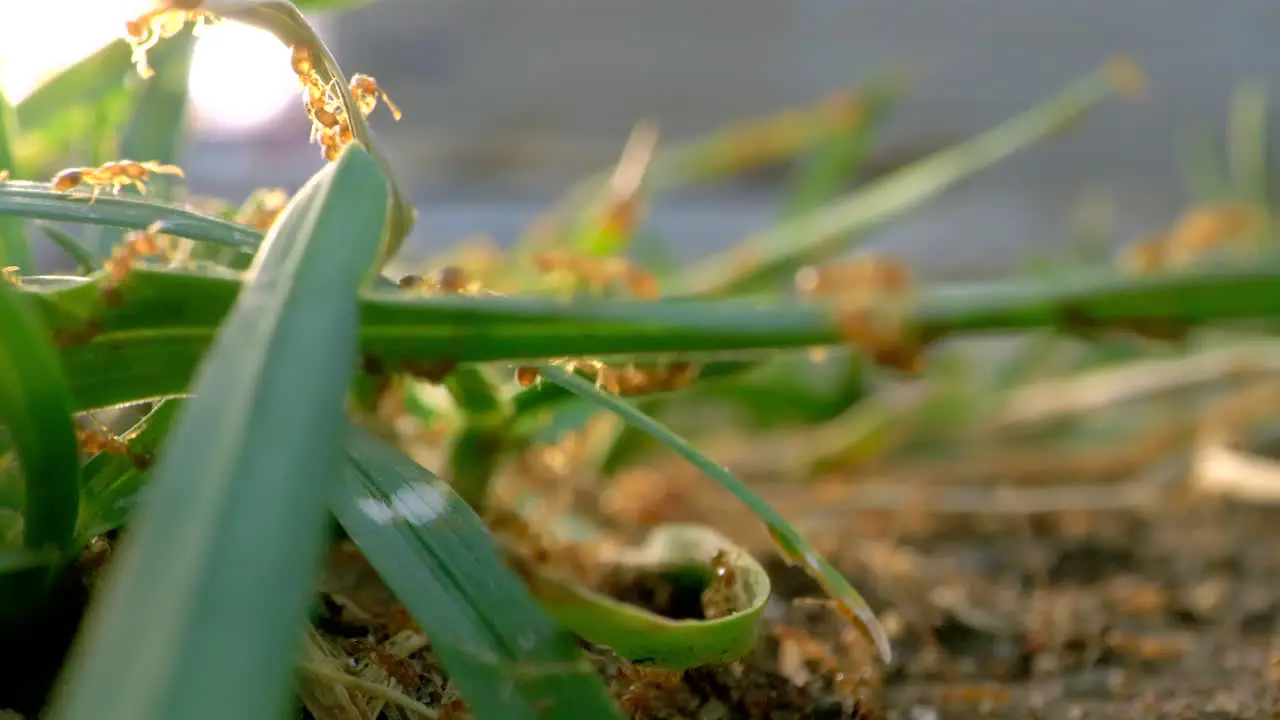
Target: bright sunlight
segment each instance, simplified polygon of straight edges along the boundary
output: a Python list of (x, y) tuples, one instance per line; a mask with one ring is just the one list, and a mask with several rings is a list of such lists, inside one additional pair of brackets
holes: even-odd
[[(199, 38), (192, 62), (189, 89), (194, 120), (202, 130), (225, 133), (247, 132), (269, 123), (298, 96), (297, 81), (290, 70), (288, 49), (266, 31), (231, 22), (224, 22), (206, 29)], [(65, 0), (54, 3), (0, 3), (0, 90), (11, 103), (17, 103), (47, 79), (122, 34), (125, 22), (151, 6), (150, 0)]]

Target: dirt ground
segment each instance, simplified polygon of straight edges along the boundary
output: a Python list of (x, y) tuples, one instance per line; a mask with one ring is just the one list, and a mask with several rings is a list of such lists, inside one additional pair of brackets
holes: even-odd
[[(1269, 718), (1280, 709), (1280, 635), (1276, 631), (1280, 600), (1280, 511), (1197, 498), (1170, 501), (1157, 511), (1061, 514), (1036, 518), (956, 518), (919, 524), (909, 533), (850, 533), (829, 553), (876, 609), (893, 639), (895, 658), (887, 668), (875, 661), (867, 642), (821, 602), (822, 591), (800, 571), (768, 559), (775, 589), (760, 642), (749, 656), (733, 666), (700, 668), (677, 675), (635, 669), (597, 648), (591, 654), (626, 709), (636, 718), (899, 718), (906, 720), (991, 717), (1076, 718)], [(373, 617), (355, 640), (326, 631), (327, 640), (359, 656), (369, 637), (386, 639), (408, 622), (355, 552), (335, 552), (329, 589)], [(427, 647), (402, 660), (398, 671), (414, 680), (408, 689), (428, 706), (439, 707), (448, 686)], [(451, 710), (440, 717), (466, 717), (459, 702)], [(893, 523), (866, 523), (871, 532)]]

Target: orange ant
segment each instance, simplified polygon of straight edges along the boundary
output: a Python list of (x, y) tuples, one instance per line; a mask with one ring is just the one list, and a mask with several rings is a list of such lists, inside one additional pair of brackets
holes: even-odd
[(149, 464), (151, 459), (147, 453), (135, 453), (128, 443), (128, 438), (117, 436), (104, 426), (91, 414), (86, 416), (97, 426), (96, 431), (77, 424), (75, 431), (77, 442), (82, 452), (88, 455), (95, 455), (103, 453), (125, 456), (139, 468), (145, 467)]
[(729, 551), (723, 549), (716, 552), (711, 561), (713, 576), (712, 581), (702, 593), (700, 599), (704, 614), (707, 619), (715, 619), (725, 617), (746, 608), (749, 601), (738, 574), (733, 565), (733, 558)]
[(55, 175), (51, 182), (53, 190), (57, 192), (68, 192), (84, 183), (93, 187), (90, 203), (91, 205), (104, 187), (111, 186), (113, 195), (118, 195), (124, 186), (135, 185), (141, 193), (147, 189), (144, 181), (148, 180), (152, 173), (184, 177), (183, 171), (178, 166), (162, 164), (155, 161), (141, 161), (121, 160), (109, 162), (97, 168), (72, 168), (64, 170)]
[(180, 32), (188, 21), (195, 21), (196, 25), (193, 34), (198, 35), (207, 27), (215, 23), (217, 19), (212, 13), (202, 8), (203, 0), (170, 0), (126, 23), (126, 38), (132, 49), (132, 60), (140, 76), (145, 79), (154, 76), (154, 70), (148, 65), (147, 52), (158, 44), (160, 40), (171, 38)]
[(375, 78), (371, 76), (357, 73), (350, 78), (349, 88), (353, 99), (364, 116), (369, 116), (374, 110), (380, 97), (397, 122), (403, 117), (400, 109), (393, 103), (386, 92), (380, 88)]
[(282, 188), (261, 188), (253, 192), (237, 212), (235, 222), (264, 232), (270, 229), (275, 220), (287, 205), (290, 198), (288, 193)]
[(158, 242), (158, 235), (163, 225), (163, 221), (157, 221), (142, 232), (132, 234), (128, 240), (112, 248), (110, 257), (104, 263), (104, 268), (109, 275), (103, 292), (111, 292), (126, 278), (134, 262), (140, 257), (163, 256), (168, 255)]

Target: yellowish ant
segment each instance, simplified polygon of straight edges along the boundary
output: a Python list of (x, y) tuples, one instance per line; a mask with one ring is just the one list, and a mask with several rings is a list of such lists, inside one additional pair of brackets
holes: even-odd
[(16, 266), (0, 267), (0, 280), (16, 286), (21, 285), (20, 267)]
[(380, 88), (375, 78), (368, 75), (357, 73), (350, 78), (349, 88), (353, 99), (364, 116), (369, 116), (377, 106), (378, 98), (381, 98), (397, 122), (403, 117), (400, 109), (392, 102), (386, 91)]
[(181, 31), (188, 21), (194, 21), (196, 25), (193, 33), (198, 36), (204, 29), (218, 21), (214, 15), (202, 7), (204, 0), (165, 0), (156, 7), (126, 23), (126, 38), (132, 49), (132, 60), (140, 76), (145, 79), (154, 76), (154, 71), (147, 62), (147, 52), (161, 40), (173, 37)]
[(145, 181), (154, 173), (184, 177), (183, 171), (178, 166), (162, 164), (154, 161), (141, 161), (121, 160), (109, 162), (99, 167), (93, 168), (87, 167), (66, 169), (55, 175), (51, 182), (53, 190), (57, 192), (68, 192), (85, 183), (93, 187), (90, 203), (91, 205), (104, 187), (111, 186), (114, 195), (118, 195), (122, 188), (129, 185), (135, 185), (141, 193), (146, 191)]

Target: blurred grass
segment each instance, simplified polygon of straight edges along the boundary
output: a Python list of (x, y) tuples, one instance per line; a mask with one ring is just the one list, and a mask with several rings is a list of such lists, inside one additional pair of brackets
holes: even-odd
[[(285, 707), (305, 599), (312, 594), (325, 504), (423, 630), (471, 709), (483, 718), (621, 715), (571, 631), (642, 663), (682, 668), (741, 657), (759, 630), (770, 591), (766, 575), (747, 606), (724, 620), (674, 624), (569, 577), (551, 594), (507, 555), (542, 556), (540, 542), (499, 526), (512, 476), (531, 476), (529, 457), (578, 437), (591, 447), (573, 469), (605, 485), (626, 463), (656, 463), (655, 446), (676, 454), (738, 498), (782, 558), (801, 566), (869, 636), (887, 661), (891, 647), (870, 606), (787, 520), (813, 480), (891, 466), (907, 477), (966, 478), (990, 467), (1032, 475), (1043, 455), (1084, 474), (1130, 467), (1172, 436), (1186, 446), (1193, 414), (1154, 428), (1150, 407), (1083, 419), (1079, 410), (1045, 400), (1039, 377), (1065, 373), (1098, 386), (1117, 367), (1274, 332), (1280, 265), (1269, 230), (1248, 263), (1217, 263), (1137, 278), (1107, 267), (1099, 253), (1065, 254), (1000, 283), (925, 286), (915, 295), (904, 326), (925, 344), (930, 363), (905, 402), (890, 392), (903, 378), (877, 370), (857, 349), (841, 348), (820, 372), (800, 351), (846, 342), (840, 303), (801, 303), (778, 291), (795, 269), (843, 254), (872, 232), (972, 174), (1073, 124), (1105, 97), (1134, 89), (1134, 69), (1113, 63), (981, 136), (867, 184), (858, 176), (904, 86), (892, 73), (808, 107), (753, 120), (655, 154), (628, 203), (683, 185), (711, 182), (801, 156), (779, 208), (779, 225), (703, 262), (662, 272), (667, 297), (655, 302), (587, 295), (547, 296), (530, 261), (549, 237), (532, 234), (499, 265), (500, 296), (423, 297), (376, 273), (414, 222), (414, 211), (372, 140), (336, 62), (298, 11), (359, 3), (210, 2), (214, 11), (264, 27), (288, 44), (315, 42), (320, 68), (354, 121), (355, 146), (316, 176), (267, 234), (173, 203), (173, 197), (101, 198), (93, 205), (33, 182), (0, 182), (0, 223), (31, 219), (84, 267), (87, 277), (22, 277), (19, 290), (0, 285), (0, 308), (19, 321), (0, 326), (0, 355), (22, 370), (0, 376), (9, 412), (0, 441), (0, 530), (34, 532), (66, 553), (121, 525), (128, 530), (68, 676), (55, 717), (268, 717)], [(16, 109), (21, 134), (0, 134), (23, 178), (36, 178), (69, 156), (180, 161), (190, 41), (185, 33), (155, 50), (157, 77), (144, 84), (134, 77), (122, 42), (114, 43), (37, 90)], [(1267, 206), (1270, 189), (1264, 88), (1245, 84), (1233, 97), (1223, 162), (1207, 144), (1196, 184), (1203, 196)], [(602, 243), (590, 207), (610, 190), (611, 172), (585, 179), (551, 212), (550, 247), (583, 245), (606, 261), (655, 252), (640, 216)], [(641, 360), (703, 363), (695, 383), (623, 400), (548, 361), (587, 356), (619, 369)], [(120, 439), (129, 450), (96, 453), (81, 468), (64, 437), (75, 413), (156, 400)], [(99, 268), (108, 248), (158, 220), (166, 234), (199, 242), (192, 266), (135, 263), (125, 274)], [(67, 561), (28, 537), (26, 545), (0, 548), (5, 588), (30, 589)], [(989, 334), (1017, 335), (998, 363), (974, 358), (947, 339)], [(579, 506), (548, 523), (569, 541), (568, 525), (603, 538), (606, 524)], [(542, 386), (519, 390), (500, 376), (521, 363), (538, 366)], [(799, 506), (828, 518), (859, 501), (840, 495)], [(958, 484), (938, 497), (980, 509), (990, 498)], [(721, 539), (741, 557), (742, 573), (763, 575), (755, 550)], [(14, 456), (29, 470), (64, 481), (33, 488), (15, 473)], [(46, 224), (54, 220), (98, 227), (92, 242)], [(903, 506), (906, 488), (894, 487), (866, 502)], [(1131, 446), (1102, 463), (1087, 454), (1117, 441)], [(682, 561), (710, 573), (707, 544)], [(458, 366), (442, 380), (414, 378), (448, 365)], [(336, 660), (322, 679), (351, 678)], [(440, 463), (452, 488), (422, 466)], [(589, 422), (611, 413), (603, 433)], [(58, 401), (30, 402), (37, 390)]]

